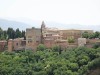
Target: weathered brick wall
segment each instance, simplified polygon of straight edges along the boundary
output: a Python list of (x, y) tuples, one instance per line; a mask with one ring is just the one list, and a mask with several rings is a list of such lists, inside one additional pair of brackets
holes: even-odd
[(13, 40), (8, 40), (8, 50), (10, 53), (13, 49)]
[(90, 48), (93, 47), (94, 44), (98, 42), (100, 42), (100, 39), (87, 39), (87, 42), (85, 46)]
[(41, 42), (41, 30), (36, 28), (32, 28), (30, 29), (26, 29), (26, 48), (29, 49), (36, 50), (36, 48)]
[(1, 41), (0, 42), (0, 51), (4, 51), (6, 44), (7, 46), (7, 41), (3, 40)]

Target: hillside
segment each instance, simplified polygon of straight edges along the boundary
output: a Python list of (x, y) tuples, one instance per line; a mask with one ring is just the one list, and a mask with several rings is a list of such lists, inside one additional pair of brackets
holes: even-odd
[(26, 28), (30, 28), (31, 26), (31, 25), (21, 22), (14, 21), (10, 20), (0, 19), (0, 27), (5, 30), (9, 27), (13, 28), (14, 29), (19, 28), (21, 30), (26, 30)]

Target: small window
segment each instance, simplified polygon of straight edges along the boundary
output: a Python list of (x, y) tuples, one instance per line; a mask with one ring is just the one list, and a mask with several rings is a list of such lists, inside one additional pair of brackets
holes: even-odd
[(16, 43), (16, 46), (18, 46), (18, 43)]
[(28, 43), (32, 43), (32, 40), (29, 40)]

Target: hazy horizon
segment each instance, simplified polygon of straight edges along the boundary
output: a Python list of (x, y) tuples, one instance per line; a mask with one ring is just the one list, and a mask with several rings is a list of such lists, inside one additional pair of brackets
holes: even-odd
[[(37, 28), (41, 28), (41, 26), (42, 22), (40, 21), (38, 21), (34, 20), (36, 21), (25, 19), (26, 18), (19, 20), (21, 19), (16, 20), (12, 19), (8, 20), (10, 19), (1, 19), (0, 17), (0, 27), (5, 30), (7, 30), (9, 27), (15, 29), (19, 28), (21, 30), (26, 30), (26, 28), (30, 28), (34, 27)], [(73, 24), (66, 24), (58, 22), (48, 21), (44, 21), (46, 26), (46, 27), (53, 28), (51, 27), (56, 28), (57, 28), (61, 30), (63, 29), (66, 30), (67, 28), (67, 30), (71, 29), (80, 30), (87, 30), (100, 31), (100, 25), (95, 26), (97, 25), (87, 25)]]

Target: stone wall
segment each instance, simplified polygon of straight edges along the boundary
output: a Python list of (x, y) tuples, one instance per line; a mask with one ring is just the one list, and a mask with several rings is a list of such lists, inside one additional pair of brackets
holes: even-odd
[(22, 50), (26, 48), (26, 41), (22, 38), (15, 38), (17, 39), (12, 40), (14, 39), (9, 39), (8, 42), (8, 51), (10, 52), (14, 50), (16, 51), (17, 50)]
[(9, 40), (8, 41), (8, 50), (9, 52), (13, 51), (13, 40), (11, 39)]
[(29, 28), (31, 29), (26, 29), (26, 49), (30, 49), (35, 50), (37, 47), (41, 42), (41, 29), (35, 28)]
[(90, 48), (93, 47), (94, 44), (100, 42), (100, 39), (96, 38), (97, 39), (87, 39), (87, 42), (85, 46)]
[(85, 46), (86, 44), (86, 38), (78, 38), (78, 46), (80, 47), (81, 46)]
[(7, 41), (5, 40), (1, 40), (0, 43), (0, 51), (4, 51), (6, 46), (7, 46)]

